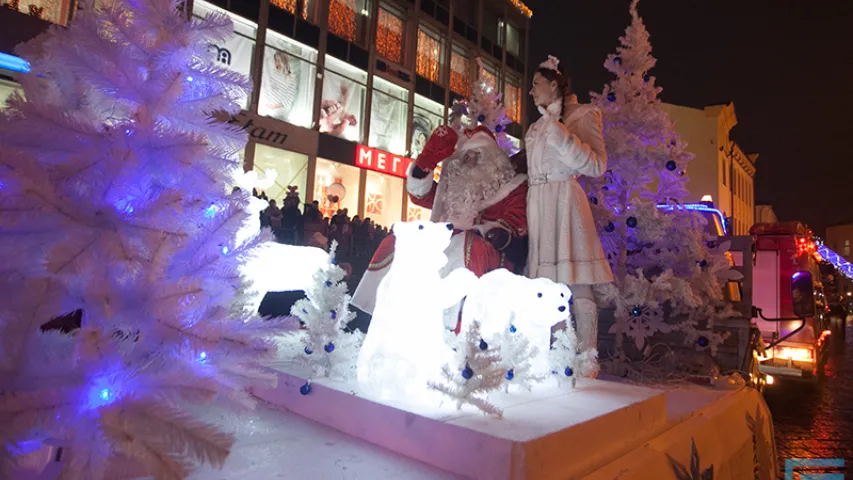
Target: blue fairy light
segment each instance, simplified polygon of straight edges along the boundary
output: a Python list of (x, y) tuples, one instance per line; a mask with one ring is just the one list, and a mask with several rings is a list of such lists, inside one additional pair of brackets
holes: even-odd
[(206, 352), (203, 351), (199, 353), (198, 357), (200, 361), (202, 361), (206, 360), (208, 356)]
[(109, 400), (111, 394), (110, 390), (105, 388), (101, 390), (99, 395), (102, 400)]
[(229, 250), (228, 246), (223, 246), (221, 251), (223, 255), (227, 255), (229, 251)]
[(194, 80), (192, 76), (187, 76), (186, 78), (188, 82), (193, 82), (193, 80)]
[(218, 208), (216, 204), (212, 204), (204, 210), (204, 217), (207, 219), (213, 219), (215, 216), (218, 210)]

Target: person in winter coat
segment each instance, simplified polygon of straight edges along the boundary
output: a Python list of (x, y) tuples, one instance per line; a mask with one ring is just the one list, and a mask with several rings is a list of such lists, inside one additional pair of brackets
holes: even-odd
[(607, 159), (602, 132), (601, 112), (593, 105), (578, 104), (576, 96), (571, 93), (570, 80), (559, 68), (559, 60), (550, 56), (535, 72), (530, 93), (542, 116), (530, 126), (525, 138), (529, 188), (527, 198), (527, 215), (529, 227), (528, 276), (532, 278), (543, 277), (571, 286), (573, 294), (573, 316), (577, 325), (579, 348), (583, 351), (597, 346), (597, 307), (594, 299), (592, 285), (613, 282), (611, 269), (603, 251), (586, 194), (576, 180), (578, 175), (599, 176), (606, 171)]

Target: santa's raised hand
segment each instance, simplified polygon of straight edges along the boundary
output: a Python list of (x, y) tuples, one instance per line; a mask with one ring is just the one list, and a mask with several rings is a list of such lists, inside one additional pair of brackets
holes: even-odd
[(452, 129), (446, 126), (439, 126), (432, 134), (426, 143), (422, 152), (420, 153), (415, 162), (416, 167), (424, 171), (432, 171), (441, 162), (449, 157), (454, 153), (458, 138), (458, 134)]

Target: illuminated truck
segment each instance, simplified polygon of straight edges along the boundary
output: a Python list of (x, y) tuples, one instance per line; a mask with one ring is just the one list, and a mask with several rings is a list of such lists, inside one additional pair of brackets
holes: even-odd
[(754, 321), (761, 332), (765, 350), (760, 357), (759, 371), (777, 378), (815, 380), (821, 375), (829, 353), (828, 342), (830, 334), (827, 305), (823, 296), (819, 263), (821, 259), (811, 233), (803, 224), (797, 222), (757, 224), (749, 231), (754, 240), (753, 273), (752, 281)]

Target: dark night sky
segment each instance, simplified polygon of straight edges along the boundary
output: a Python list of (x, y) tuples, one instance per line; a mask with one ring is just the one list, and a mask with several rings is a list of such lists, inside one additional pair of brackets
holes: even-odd
[[(853, 25), (853, 2), (846, 0), (816, 1), (788, 0), (640, 0), (639, 11), (649, 32), (657, 65), (652, 73), (663, 90), (661, 97), (664, 102), (697, 107), (734, 101), (738, 123), (731, 135), (746, 153), (760, 153), (755, 181), (756, 202), (771, 203), (780, 219), (805, 221), (820, 235), (827, 225), (853, 221), (853, 166), (849, 165), (853, 155), (847, 142), (853, 141), (853, 57), (849, 52), (849, 31)], [(526, 0), (534, 12), (530, 37), (531, 64), (536, 65), (549, 53), (559, 57), (573, 79), (573, 85), (582, 102), (588, 101), (588, 91), (598, 91), (614, 77), (601, 66), (607, 54), (613, 52), (630, 19), (628, 7), (631, 0)]]

